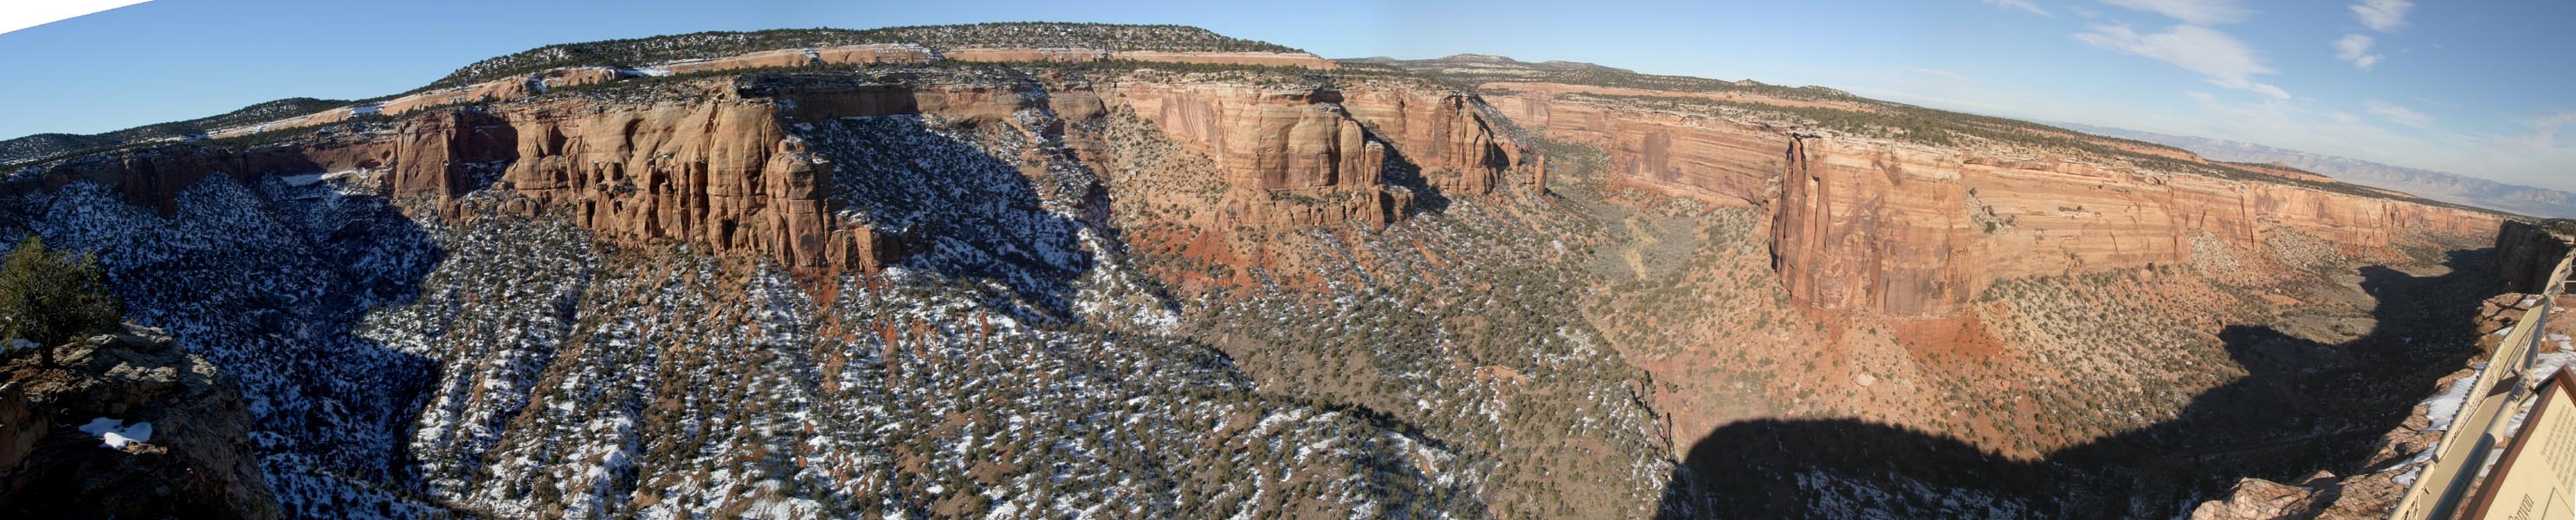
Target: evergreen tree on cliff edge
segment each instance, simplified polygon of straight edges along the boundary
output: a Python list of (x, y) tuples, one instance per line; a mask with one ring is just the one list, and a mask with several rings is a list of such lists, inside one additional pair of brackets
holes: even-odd
[(49, 251), (39, 237), (30, 236), (0, 262), (0, 338), (21, 338), (35, 343), (43, 366), (56, 367), (53, 348), (86, 334), (111, 330), (121, 321), (121, 301), (107, 289), (104, 273), (91, 254)]

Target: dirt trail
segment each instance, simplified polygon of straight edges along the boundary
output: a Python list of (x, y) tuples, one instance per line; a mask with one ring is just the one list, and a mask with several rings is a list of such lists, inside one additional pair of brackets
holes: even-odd
[(1623, 257), (1635, 273), (1638, 280), (1645, 280), (1650, 278), (1643, 256), (1646, 249), (1657, 245), (1661, 242), (1654, 234), (1639, 224), (1638, 219), (1631, 217), (1622, 221), (1636, 239), (1631, 241), (1631, 247), (1625, 249), (1622, 253)]

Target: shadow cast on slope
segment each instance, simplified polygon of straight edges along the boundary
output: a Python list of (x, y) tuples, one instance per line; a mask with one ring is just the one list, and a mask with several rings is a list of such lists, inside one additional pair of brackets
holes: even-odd
[[(999, 283), (1041, 316), (1071, 320), (1073, 284), (1098, 267), (1100, 260), (1083, 244), (1082, 233), (1088, 227), (1108, 242), (1116, 237), (1105, 224), (1087, 223), (1071, 213), (1106, 207), (1105, 193), (1073, 154), (1057, 143), (993, 143), (1009, 149), (1018, 144), (1045, 155), (1043, 170), (1027, 171), (967, 139), (1011, 139), (1004, 129), (979, 129), (967, 120), (935, 126), (918, 114), (837, 118), (816, 122), (800, 134), (834, 165), (828, 181), (835, 205), (903, 238), (909, 251), (896, 265), (953, 279)], [(1000, 308), (1023, 308), (1016, 302), (988, 301)]]
[(1693, 444), (1663, 495), (1660, 518), (1918, 518), (1975, 517), (2160, 518), (2176, 516), (2246, 476), (2290, 482), (2320, 467), (2341, 475), (2354, 474), (2382, 434), (2402, 423), (2434, 384), (2475, 355), (2473, 321), (2476, 305), (2494, 285), (2485, 261), (2488, 250), (2452, 252), (2444, 264), (2453, 270), (2441, 276), (2416, 277), (2383, 267), (2362, 268), (2363, 289), (2375, 297), (2378, 327), (2366, 336), (2335, 346), (2299, 339), (2266, 327), (2230, 326), (2219, 335), (2227, 351), (2249, 375), (2196, 396), (2174, 419), (2047, 454), (2043, 460), (2020, 462), (1940, 434), (1852, 419), (1759, 419), (1721, 426)]
[[(1399, 209), (1402, 216), (1407, 218), (1426, 213), (1443, 213), (1451, 206), (1451, 199), (1426, 178), (1419, 165), (1392, 146), (1386, 146), (1382, 168), (1382, 181), (1386, 184), (1409, 190), (1413, 196), (1410, 206)], [(1370, 137), (1381, 142), (1387, 142), (1383, 137), (1372, 133)]]
[(174, 192), (171, 217), (128, 202), (116, 189), (85, 181), (22, 197), (5, 216), (17, 230), (40, 235), (59, 247), (95, 251), (126, 308), (126, 320), (169, 331), (182, 347), (221, 366), (238, 387), (260, 428), (250, 440), (281, 497), (301, 483), (280, 481), (279, 464), (364, 481), (401, 485), (410, 459), (403, 439), (419, 410), (418, 399), (438, 376), (435, 361), (363, 338), (355, 332), (369, 309), (411, 301), (420, 294), (422, 281), (447, 255), (430, 232), (377, 195), (343, 193), (330, 182), (289, 182), (278, 176), (322, 171), (317, 163), (263, 163), (278, 169), (245, 176), (211, 175)]

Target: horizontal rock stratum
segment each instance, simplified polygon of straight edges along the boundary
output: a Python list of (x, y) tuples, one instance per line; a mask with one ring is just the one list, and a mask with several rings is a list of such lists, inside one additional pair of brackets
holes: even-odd
[[(47, 168), (48, 185), (82, 177), (124, 187), (134, 202), (157, 205), (204, 174), (380, 169), (391, 174), (391, 194), (453, 198), (487, 173), (538, 203), (569, 208), (577, 222), (617, 237), (659, 238), (758, 251), (798, 268), (820, 272), (872, 272), (905, 250), (899, 232), (871, 227), (836, 213), (791, 125), (836, 117), (910, 114), (1010, 124), (1016, 111), (1042, 107), (1078, 124), (1116, 108), (1150, 119), (1171, 139), (1216, 161), (1236, 189), (1223, 212), (1255, 225), (1312, 225), (1354, 220), (1383, 226), (1399, 216), (1414, 194), (1383, 188), (1387, 147), (1426, 171), (1453, 172), (1427, 180), (1437, 189), (1468, 194), (1488, 193), (1516, 165), (1530, 166), (1525, 184), (1543, 185), (1542, 160), (1509, 141), (1485, 110), (1555, 138), (1606, 150), (1620, 179), (1638, 186), (1724, 204), (1757, 205), (1771, 212), (1775, 265), (1794, 297), (1819, 308), (1921, 316), (1948, 316), (1994, 279), (2188, 263), (2191, 239), (2204, 233), (2237, 244), (2258, 244), (2272, 229), (2296, 229), (2354, 248), (2380, 247), (2406, 229), (2485, 235), (2502, 221), (2498, 214), (2322, 188), (2313, 174), (2265, 167), (2260, 178), (2217, 178), (2065, 156), (1938, 146), (1837, 134), (1803, 134), (1789, 126), (1715, 118), (1621, 101), (1660, 96), (1798, 107), (1876, 110), (1858, 102), (1518, 81), (1488, 84), (1483, 97), (1414, 81), (1366, 80), (1348, 87), (1235, 80), (1207, 74), (1119, 73), (1092, 80), (999, 82), (962, 73), (892, 74), (861, 82), (753, 81), (727, 75), (660, 85), (692, 96), (634, 101), (602, 96), (535, 96), (551, 89), (650, 77), (634, 70), (576, 66), (416, 94), (354, 108), (401, 118), (392, 132), (315, 139), (304, 145), (245, 149), (162, 148), (80, 159)], [(1331, 61), (1276, 53), (967, 48), (957, 56), (914, 44), (865, 44), (762, 51), (657, 64), (653, 69), (698, 73), (846, 63), (931, 64), (944, 60), (1037, 63), (1105, 60), (1330, 68)], [(217, 132), (275, 131), (347, 119), (341, 110)], [(1279, 204), (1272, 192), (1333, 202), (1328, 206)], [(421, 110), (468, 100), (490, 108)], [(2147, 151), (2211, 166), (2178, 150)]]
[[(81, 179), (119, 187), (133, 203), (170, 210), (175, 192), (207, 176), (366, 171), (384, 174), (388, 196), (431, 198), (453, 217), (456, 199), (488, 185), (526, 198), (523, 213), (560, 209), (581, 225), (606, 235), (636, 240), (666, 239), (764, 254), (796, 269), (823, 274), (875, 272), (908, 248), (899, 230), (880, 228), (829, 203), (828, 165), (818, 165), (796, 129), (801, 123), (847, 117), (918, 115), (985, 125), (1028, 125), (1022, 114), (1040, 110), (1062, 118), (1057, 127), (1021, 127), (1039, 139), (1061, 139), (1068, 126), (1088, 126), (1112, 110), (1128, 111), (1156, 123), (1167, 138), (1215, 160), (1229, 189), (1224, 211), (1235, 222), (1257, 226), (1316, 225), (1350, 221), (1382, 226), (1402, 216), (1410, 194), (1381, 178), (1390, 150), (1400, 151), (1416, 168), (1439, 173), (1429, 187), (1458, 195), (1487, 193), (1523, 153), (1470, 106), (1469, 95), (1418, 81), (1382, 80), (1344, 86), (1260, 84), (1219, 76), (1146, 72), (1064, 81), (1004, 80), (935, 71), (821, 80), (806, 76), (711, 78), (664, 85), (690, 94), (678, 97), (554, 96), (414, 114), (376, 131), (316, 136), (286, 145), (240, 149), (179, 145), (112, 152), (38, 167), (45, 187)], [(1338, 202), (1324, 206), (1283, 202), (1274, 193)]]
[(1521, 125), (1544, 129), (1547, 136), (1604, 149), (1618, 178), (1637, 187), (1724, 204), (1758, 205), (1771, 213), (1775, 265), (1794, 297), (1824, 309), (1877, 311), (1900, 316), (1949, 316), (1994, 280), (2187, 263), (2192, 259), (2192, 238), (2205, 234), (2236, 244), (2256, 245), (2280, 228), (2317, 235), (2352, 251), (2385, 247), (2410, 229), (2456, 235), (2492, 235), (2504, 215), (2350, 190), (2334, 191), (2319, 183), (2296, 184), (2267, 177), (2216, 177), (2064, 155), (1932, 145), (1840, 134), (1821, 134), (1645, 106), (1622, 98), (1565, 94), (1600, 90), (1576, 86), (1517, 83), (1497, 86), (1483, 98)]

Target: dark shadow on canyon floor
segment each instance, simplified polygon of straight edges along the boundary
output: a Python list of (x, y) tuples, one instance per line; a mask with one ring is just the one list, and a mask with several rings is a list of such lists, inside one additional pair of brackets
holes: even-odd
[(2378, 328), (2358, 339), (2333, 346), (2295, 338), (2267, 327), (2230, 326), (2219, 335), (2226, 350), (2249, 375), (2196, 396), (2175, 419), (2050, 453), (2038, 461), (2018, 461), (1941, 434), (1852, 419), (1758, 419), (1721, 426), (1693, 444), (1663, 496), (1659, 518), (1952, 518), (1965, 517), (2166, 518), (2181, 514), (2245, 476), (2292, 481), (2319, 468), (2350, 475), (2383, 433), (2401, 424), (2438, 381), (2475, 354), (2473, 320), (2478, 303), (2498, 288), (2484, 249), (2450, 252), (2445, 275), (2417, 277), (2384, 267), (2362, 267), (2362, 288), (2374, 297)]

